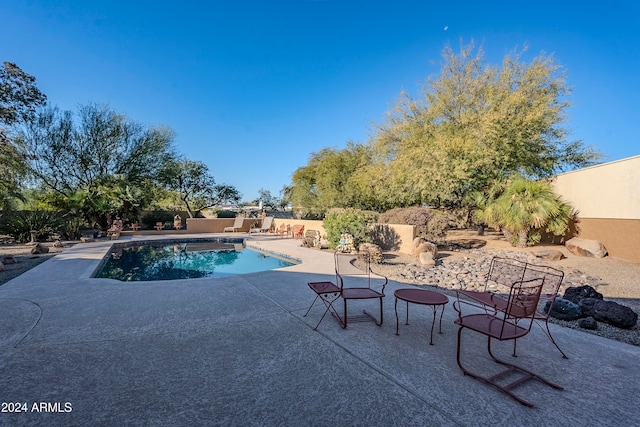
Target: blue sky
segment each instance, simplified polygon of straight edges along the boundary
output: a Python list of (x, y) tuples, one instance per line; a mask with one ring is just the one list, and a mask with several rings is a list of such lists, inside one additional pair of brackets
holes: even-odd
[(606, 162), (640, 154), (640, 7), (635, 0), (502, 2), (370, 0), (202, 1), (105, 1), (3, 0), (0, 4), (0, 61), (12, 61), (37, 78), (37, 84), (52, 105), (75, 112), (80, 104), (103, 103), (145, 125), (167, 125), (176, 132), (176, 147), (190, 159), (205, 161), (217, 182), (236, 186), (246, 201), (256, 198), (261, 187), (277, 196), (297, 168), (306, 165), (310, 154), (326, 147), (342, 148), (348, 140), (367, 142), (374, 123), (381, 123), (402, 89), (416, 96), (426, 78), (439, 72), (442, 48), (448, 43), (457, 51), (461, 40), (482, 46), (490, 63), (499, 63), (506, 52), (527, 44), (529, 59), (543, 51), (564, 67), (573, 94), (568, 117), (571, 140), (578, 139), (604, 152)]

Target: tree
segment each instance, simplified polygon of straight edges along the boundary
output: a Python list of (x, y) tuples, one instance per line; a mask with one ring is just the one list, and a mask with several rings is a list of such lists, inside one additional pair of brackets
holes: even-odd
[(259, 194), (258, 198), (256, 202), (262, 201), (263, 208), (276, 209), (282, 206), (282, 201), (280, 198), (273, 196), (270, 191), (263, 188), (260, 188), (258, 192)]
[(36, 108), (46, 103), (46, 96), (39, 91), (35, 84), (36, 78), (24, 72), (14, 63), (4, 62), (0, 70), (0, 165), (0, 209), (11, 207), (13, 200), (22, 198), (20, 192), (21, 184), (26, 172), (25, 160), (21, 155), (12, 134), (15, 126), (33, 119)]
[(285, 190), (286, 198), (297, 208), (303, 207), (305, 211), (313, 216), (321, 216), (327, 209), (352, 207), (366, 209), (370, 207), (367, 201), (366, 185), (358, 181), (359, 176), (357, 173), (360, 168), (370, 163), (368, 150), (365, 145), (349, 141), (344, 149), (325, 148), (319, 152), (311, 154), (308, 165), (297, 169), (293, 174), (292, 185)]
[(480, 204), (484, 206), (476, 212), (477, 218), (494, 227), (501, 229), (508, 241), (521, 247), (540, 240), (539, 230), (543, 229), (555, 235), (563, 235), (568, 228), (569, 221), (573, 215), (573, 209), (558, 197), (547, 182), (530, 180), (520, 176), (516, 176), (509, 180), (501, 194), (494, 199)]
[(408, 203), (421, 202), (434, 206), (457, 207), (468, 205), (472, 192), (485, 190), (494, 180), (504, 178), (512, 173), (519, 172), (531, 177), (544, 177), (570, 167), (591, 165), (599, 159), (599, 153), (577, 141), (566, 141), (566, 110), (571, 105), (566, 99), (570, 93), (560, 67), (553, 62), (553, 58), (541, 54), (526, 65), (522, 60), (523, 52), (515, 51), (505, 56), (501, 66), (492, 66), (486, 63), (483, 51), (470, 44), (461, 48), (459, 55), (448, 46), (443, 51), (444, 62), (439, 76), (427, 79), (422, 99), (413, 100), (405, 93), (385, 124), (380, 126), (374, 140), (376, 151), (386, 156), (389, 169), (390, 188), (404, 187)]
[[(90, 104), (80, 107), (76, 118), (70, 110), (62, 112), (56, 108), (47, 108), (40, 111), (35, 120), (27, 124), (19, 138), (29, 165), (29, 170), (39, 184), (50, 192), (51, 201), (57, 206), (81, 210), (89, 221), (98, 221), (104, 227), (110, 214), (127, 214), (127, 206), (141, 208), (152, 202), (148, 190), (157, 183), (157, 178), (164, 165), (176, 156), (173, 146), (174, 132), (168, 128), (146, 128), (103, 105)], [(124, 197), (119, 207), (114, 211), (113, 199)], [(85, 200), (78, 205), (78, 200)]]
[(216, 186), (214, 178), (209, 172), (208, 168), (203, 162), (184, 159), (180, 159), (168, 163), (160, 175), (161, 180), (168, 190), (175, 192), (184, 205), (189, 217), (194, 218), (194, 213), (221, 203), (230, 202), (240, 202), (241, 196), (235, 187), (222, 184)]
[(483, 51), (469, 44), (456, 53), (447, 45), (443, 52), (443, 64), (439, 75), (428, 78), (420, 97), (415, 100), (404, 92), (385, 122), (376, 127), (374, 135), (366, 145), (349, 143), (344, 150), (326, 149), (312, 154), (307, 165), (297, 169), (287, 193), (295, 207), (318, 214), (331, 207), (353, 207), (383, 211), (396, 207), (406, 207), (426, 204), (433, 207), (470, 210), (474, 207), (473, 194), (489, 191), (494, 182), (503, 180), (516, 172), (532, 178), (542, 178), (570, 168), (591, 165), (599, 160), (601, 154), (579, 141), (567, 141), (566, 112), (570, 105), (568, 98), (570, 94), (562, 68), (554, 62), (553, 58), (542, 53), (527, 63), (522, 60), (527, 48), (507, 54), (499, 66), (486, 63)]

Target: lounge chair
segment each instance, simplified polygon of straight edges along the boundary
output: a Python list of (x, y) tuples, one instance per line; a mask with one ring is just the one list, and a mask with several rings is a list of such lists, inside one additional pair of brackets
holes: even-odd
[(233, 226), (225, 227), (224, 226), (223, 232), (235, 232), (236, 230), (240, 230), (243, 226), (244, 221), (244, 217), (240, 216), (236, 216), (235, 219)]
[(261, 233), (269, 231), (271, 228), (273, 223), (274, 217), (268, 216), (264, 217), (264, 218), (260, 227), (251, 228), (248, 233)]

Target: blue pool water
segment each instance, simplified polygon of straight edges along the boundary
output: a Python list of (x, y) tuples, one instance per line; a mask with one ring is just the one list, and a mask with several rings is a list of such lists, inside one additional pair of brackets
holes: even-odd
[(294, 260), (281, 258), (252, 250), (245, 247), (241, 239), (218, 239), (211, 241), (183, 241), (141, 242), (137, 244), (113, 245), (94, 277), (115, 279), (123, 281), (148, 281), (182, 279), (208, 277), (217, 277), (258, 272), (294, 265)]

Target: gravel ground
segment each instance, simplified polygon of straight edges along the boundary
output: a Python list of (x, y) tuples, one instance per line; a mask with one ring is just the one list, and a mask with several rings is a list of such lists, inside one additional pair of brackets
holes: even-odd
[[(417, 258), (410, 255), (394, 252), (385, 253), (385, 261), (381, 264), (372, 265), (372, 270), (395, 281), (417, 285), (435, 286), (437, 290), (455, 297), (455, 290), (460, 286), (456, 274), (462, 271), (470, 271), (481, 270), (480, 265), (488, 265), (492, 256), (511, 257), (538, 264), (542, 264), (563, 270), (565, 275), (561, 292), (561, 296), (567, 287), (587, 285), (591, 286), (603, 295), (605, 300), (610, 300), (629, 307), (640, 315), (640, 264), (609, 257), (599, 259), (574, 256), (562, 246), (537, 246), (533, 248), (520, 249), (511, 247), (501, 236), (494, 233), (479, 237), (465, 231), (449, 233), (448, 241), (450, 245), (440, 252), (440, 257), (435, 267), (423, 267), (418, 264)], [(631, 344), (640, 346), (640, 329), (639, 325), (627, 330), (621, 329), (598, 321), (597, 330), (588, 330), (580, 328), (577, 321), (561, 321), (551, 317), (549, 322)], [(559, 261), (542, 260), (534, 256), (533, 252), (541, 249), (552, 249), (562, 251), (566, 258)]]

